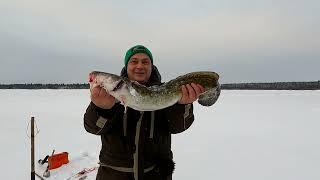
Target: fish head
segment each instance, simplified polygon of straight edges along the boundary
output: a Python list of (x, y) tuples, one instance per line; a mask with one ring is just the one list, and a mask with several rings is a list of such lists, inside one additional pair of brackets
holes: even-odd
[(127, 86), (126, 79), (123, 78), (123, 77), (113, 74), (102, 72), (96, 71), (94, 71), (89, 74), (89, 80), (90, 88), (98, 86), (102, 87), (110, 94), (116, 97), (120, 95), (119, 94), (126, 92), (128, 88)]

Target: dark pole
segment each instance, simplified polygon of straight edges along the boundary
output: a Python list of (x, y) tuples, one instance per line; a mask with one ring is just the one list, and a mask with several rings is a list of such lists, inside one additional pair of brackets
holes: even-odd
[(34, 117), (31, 117), (31, 180), (35, 180), (35, 164), (34, 157), (35, 159), (34, 152)]

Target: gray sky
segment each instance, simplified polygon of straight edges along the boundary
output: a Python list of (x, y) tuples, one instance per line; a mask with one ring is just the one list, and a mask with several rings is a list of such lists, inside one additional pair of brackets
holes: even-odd
[(194, 1), (180, 0), (174, 1), (164, 0), (155, 2), (144, 0), (139, 1), (63, 0), (30, 0), (26, 1), (12, 0), (0, 0), (0, 83), (81, 83), (86, 82), (88, 73), (93, 70), (98, 70), (118, 74), (123, 65), (124, 52), (133, 45), (142, 44), (148, 47), (153, 53), (155, 65), (159, 68), (165, 81), (187, 72), (205, 70), (215, 71), (220, 74), (222, 83), (239, 82), (301, 81), (320, 80), (320, 54), (320, 1), (316, 0), (299, 1), (295, 0), (200, 0)]

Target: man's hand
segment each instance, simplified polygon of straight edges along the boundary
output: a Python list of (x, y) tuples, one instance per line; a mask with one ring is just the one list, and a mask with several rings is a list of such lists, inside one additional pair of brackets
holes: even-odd
[(200, 94), (204, 92), (205, 92), (205, 90), (201, 85), (193, 83), (185, 85), (184, 85), (181, 87), (182, 91), (182, 96), (180, 100), (177, 102), (180, 104), (187, 104), (192, 103), (197, 100)]
[(91, 95), (90, 97), (92, 102), (97, 106), (104, 109), (110, 109), (114, 106), (115, 102), (115, 98), (106, 92), (106, 90), (99, 86), (95, 86), (97, 87), (93, 87), (90, 89)]

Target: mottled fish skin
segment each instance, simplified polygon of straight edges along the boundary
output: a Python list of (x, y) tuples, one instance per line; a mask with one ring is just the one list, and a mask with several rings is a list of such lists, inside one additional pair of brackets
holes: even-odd
[(208, 71), (202, 71), (189, 73), (178, 77), (170, 81), (159, 86), (155, 86), (147, 87), (136, 82), (120, 76), (103, 72), (94, 71), (91, 72), (89, 77), (90, 85), (99, 85), (105, 89), (109, 93), (124, 104), (124, 105), (140, 111), (152, 111), (165, 108), (170, 106), (176, 103), (180, 99), (182, 95), (181, 86), (188, 84), (195, 83), (199, 84), (204, 87), (206, 92), (200, 95), (198, 102), (202, 105), (206, 106), (210, 106), (216, 102), (220, 94), (220, 86), (218, 82), (219, 76), (217, 73)]

